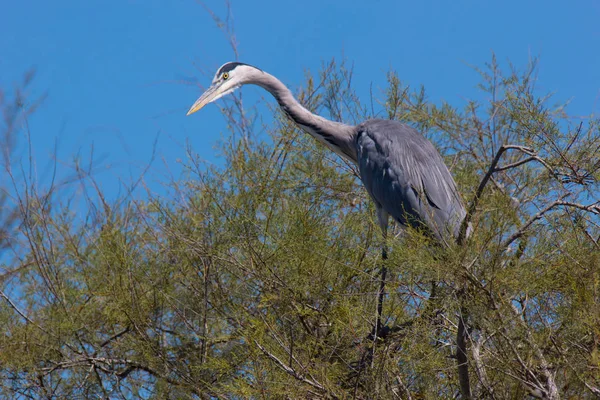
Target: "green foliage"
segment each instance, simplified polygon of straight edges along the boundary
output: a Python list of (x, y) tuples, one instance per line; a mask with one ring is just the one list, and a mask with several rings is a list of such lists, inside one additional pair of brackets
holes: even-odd
[[(381, 242), (372, 206), (354, 170), (281, 117), (266, 127), (266, 135), (249, 134), (242, 140), (225, 140), (220, 149), (226, 161), (223, 168), (206, 167), (190, 150), (186, 178), (170, 185), (171, 195), (140, 201), (105, 203), (100, 192), (89, 204), (90, 216), (82, 221), (50, 195), (38, 196), (35, 191), (21, 192), (20, 225), (8, 224), (15, 256), (7, 258), (0, 302), (0, 320), (6, 331), (0, 339), (0, 395), (9, 398), (369, 398), (451, 398), (461, 391), (456, 363), (458, 315), (462, 315), (468, 327), (467, 350), (471, 389), (475, 398), (552, 397), (553, 386), (564, 397), (589, 397), (600, 394), (598, 342), (600, 337), (598, 211), (599, 123), (593, 118), (576, 121), (567, 115), (564, 106), (553, 107), (535, 89), (535, 65), (504, 75), (495, 59), (480, 72), (483, 100), (468, 102), (464, 109), (429, 103), (424, 88), (413, 92), (390, 71), (383, 101), (387, 115), (418, 127), (440, 147), (471, 211), (473, 233), (463, 246), (440, 247), (411, 229), (390, 241), (389, 273), (383, 312), (386, 329), (375, 342), (370, 336), (376, 317)], [(335, 119), (358, 122), (369, 115), (350, 87), (351, 69), (332, 63), (325, 65), (318, 85), (309, 74), (305, 91), (297, 95), (311, 110), (328, 113)], [(240, 115), (229, 113), (233, 131), (250, 126)], [(520, 146), (506, 150), (494, 161), (504, 145)]]

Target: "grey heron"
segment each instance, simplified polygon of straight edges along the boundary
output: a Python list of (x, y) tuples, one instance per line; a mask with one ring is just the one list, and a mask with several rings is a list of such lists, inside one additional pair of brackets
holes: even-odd
[(357, 165), (361, 179), (376, 207), (378, 222), (385, 238), (390, 216), (402, 225), (426, 230), (442, 243), (457, 238), (466, 213), (455, 183), (441, 156), (430, 141), (414, 128), (394, 120), (371, 119), (354, 126), (328, 120), (307, 110), (294, 97), (291, 92), (280, 80), (256, 67), (238, 62), (228, 62), (219, 68), (210, 86), (197, 100), (188, 111), (189, 115), (245, 84), (255, 84), (265, 89), (274, 96), (284, 113), (303, 130), (336, 153)]
[[(250, 65), (238, 62), (228, 62), (218, 69), (209, 88), (201, 95), (188, 111), (189, 115), (245, 84), (255, 84), (265, 89), (273, 95), (284, 113), (304, 131), (336, 153), (357, 165), (361, 179), (377, 210), (377, 218), (385, 241), (390, 216), (402, 225), (425, 230), (439, 242), (446, 244), (457, 239), (466, 213), (455, 183), (441, 156), (431, 142), (415, 129), (398, 121), (377, 119), (371, 119), (354, 126), (332, 121), (310, 112), (296, 100), (289, 89), (279, 80), (265, 71)], [(378, 303), (378, 321), (374, 329), (375, 337), (379, 330), (386, 269), (384, 264), (381, 273), (381, 280)], [(383, 260), (387, 258), (385, 245), (382, 252)]]

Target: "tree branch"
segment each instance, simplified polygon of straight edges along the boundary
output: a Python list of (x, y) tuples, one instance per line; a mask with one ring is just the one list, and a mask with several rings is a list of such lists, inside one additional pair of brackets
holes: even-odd
[(594, 203), (589, 205), (582, 205), (582, 204), (564, 201), (562, 200), (557, 200), (551, 203), (528, 220), (515, 232), (510, 236), (502, 243), (502, 247), (505, 248), (509, 247), (511, 243), (523, 235), (528, 228), (536, 221), (540, 219), (547, 213), (553, 209), (560, 206), (572, 207), (578, 209), (596, 214), (600, 214), (600, 209), (599, 202)]
[(483, 387), (485, 389), (486, 395), (490, 397), (491, 399), (495, 399), (494, 390), (489, 381), (485, 368), (484, 364), (481, 357), (481, 349), (485, 341), (483, 335), (479, 336), (472, 346), (472, 353), (475, 366), (475, 370), (477, 374), (479, 382)]
[[(493, 173), (497, 172), (497, 166), (500, 159), (504, 152), (511, 149), (519, 150), (532, 157), (535, 154), (533, 150), (524, 146), (510, 145), (504, 145), (499, 148), (486, 173), (482, 179), (477, 189), (474, 197), (468, 209), (462, 224), (457, 241), (459, 245), (463, 243), (466, 237), (468, 227), (470, 223), (472, 216), (475, 211), (485, 187), (492, 177)], [(508, 169), (508, 166), (501, 168), (502, 171)], [(522, 164), (517, 164), (516, 166)]]
[(100, 347), (104, 347), (114, 340), (115, 340), (128, 333), (129, 331), (130, 333), (130, 327), (128, 326), (123, 330), (117, 333), (104, 341), (100, 346)]
[(499, 172), (507, 170), (522, 165), (531, 161), (538, 160), (538, 158), (533, 156), (529, 156), (531, 157), (526, 158), (510, 164), (500, 167), (495, 168), (493, 172)]
[(14, 304), (10, 298), (1, 290), (0, 291), (0, 296), (4, 298), (13, 309), (24, 319), (29, 323), (36, 327), (43, 332), (55, 338), (57, 336), (48, 331), (38, 324), (32, 320)]
[(292, 368), (288, 366), (284, 363), (276, 356), (266, 350), (258, 341), (254, 340), (254, 342), (261, 351), (268, 357), (272, 360), (282, 369), (287, 373), (296, 379), (309, 385), (319, 390), (326, 392), (333, 398), (338, 398), (338, 397), (329, 392), (325, 387), (318, 383), (305, 377)]

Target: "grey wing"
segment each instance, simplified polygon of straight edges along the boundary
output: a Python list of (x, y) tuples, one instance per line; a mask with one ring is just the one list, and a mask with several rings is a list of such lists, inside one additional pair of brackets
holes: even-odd
[(370, 120), (357, 127), (357, 150), (359, 171), (364, 185), (376, 203), (402, 224), (415, 227), (424, 226), (439, 240), (457, 237), (465, 212), (454, 181), (439, 153), (432, 144), (416, 130), (397, 121), (381, 120)]

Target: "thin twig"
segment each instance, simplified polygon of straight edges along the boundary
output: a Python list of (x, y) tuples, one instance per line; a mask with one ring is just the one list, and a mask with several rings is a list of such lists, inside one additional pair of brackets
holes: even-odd
[(41, 330), (43, 332), (53, 337), (57, 337), (46, 330), (38, 324), (32, 320), (14, 304), (10, 298), (1, 290), (0, 291), (0, 296), (4, 298), (13, 309), (24, 319), (29, 323)]
[[(296, 379), (324, 392), (328, 392), (326, 388), (322, 385), (316, 382), (305, 377), (292, 368), (288, 366), (284, 363), (276, 356), (271, 353), (264, 348), (258, 341), (254, 340), (254, 342), (261, 351), (268, 357), (272, 360), (282, 369), (287, 373)], [(330, 393), (329, 394), (333, 399), (338, 397)]]
[(560, 206), (571, 207), (596, 214), (600, 214), (600, 207), (598, 202), (588, 205), (582, 205), (582, 204), (565, 201), (561, 200), (557, 200), (551, 203), (534, 215), (528, 220), (515, 232), (502, 243), (502, 248), (508, 248), (510, 244), (523, 235), (528, 228), (535, 222), (543, 217), (547, 213), (553, 209)]
[[(543, 165), (556, 179), (557, 177), (556, 173), (547, 162), (538, 156), (533, 149), (525, 146), (513, 145), (504, 145), (499, 148), (486, 173), (482, 179), (477, 189), (474, 197), (468, 209), (462, 224), (457, 241), (458, 244), (462, 244), (466, 238), (467, 230), (485, 187), (492, 177), (494, 173), (511, 169), (532, 161), (536, 161)], [(501, 157), (507, 150), (518, 150), (529, 156), (528, 158), (500, 167), (497, 166)]]

